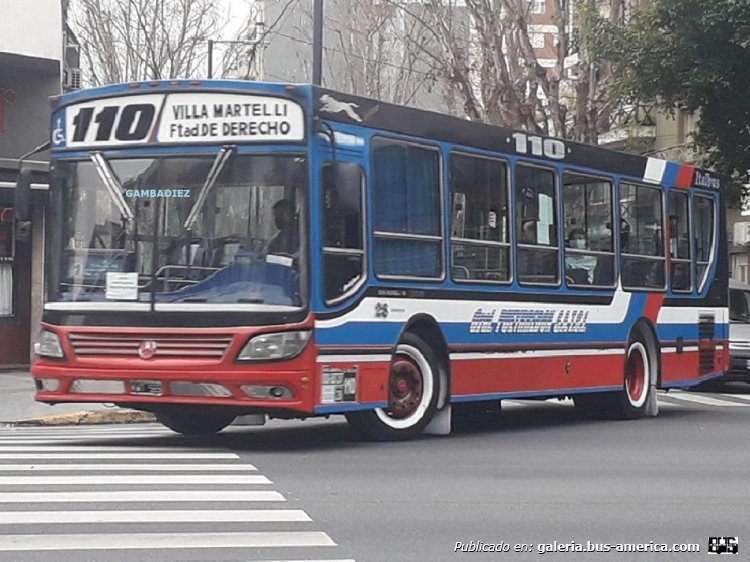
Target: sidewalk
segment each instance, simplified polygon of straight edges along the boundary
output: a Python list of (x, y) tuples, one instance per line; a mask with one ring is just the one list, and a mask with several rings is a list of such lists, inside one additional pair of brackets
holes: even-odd
[(97, 403), (73, 403), (50, 405), (34, 401), (35, 388), (33, 380), (29, 372), (18, 371), (0, 372), (0, 425), (75, 425), (80, 424), (152, 422), (155, 418), (150, 414)]

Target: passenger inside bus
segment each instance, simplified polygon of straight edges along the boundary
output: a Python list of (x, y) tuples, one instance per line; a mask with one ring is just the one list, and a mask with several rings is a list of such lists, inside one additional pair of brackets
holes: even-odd
[[(566, 278), (570, 284), (591, 284), (594, 278), (594, 274), (597, 264), (597, 258), (591, 255), (573, 254), (566, 252), (565, 262), (566, 272)], [(588, 249), (585, 233), (581, 228), (573, 228), (568, 235), (568, 247), (572, 249), (581, 250)]]
[(288, 199), (279, 199), (273, 206), (275, 226), (279, 231), (270, 241), (266, 250), (266, 254), (282, 254), (293, 255), (297, 254), (299, 246), (299, 236), (297, 220), (295, 214), (294, 203)]

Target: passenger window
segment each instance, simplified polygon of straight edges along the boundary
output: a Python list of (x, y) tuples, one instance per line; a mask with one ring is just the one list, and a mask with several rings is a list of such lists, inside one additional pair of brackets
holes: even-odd
[(621, 219), (620, 224), (621, 264), (622, 286), (628, 288), (665, 289), (665, 264), (662, 196), (659, 189), (622, 183), (620, 187), (620, 207)]
[(325, 164), (322, 170), (323, 208), (324, 297), (326, 301), (330, 302), (351, 291), (364, 276), (363, 215), (362, 203), (363, 179), (361, 168), (357, 164), (335, 162)]
[(461, 281), (468, 279), (495, 282), (509, 281), (510, 277), (507, 190), (507, 168), (503, 162), (491, 159), (453, 153), (450, 157), (450, 178), (452, 207), (451, 218), (452, 237), (451, 268), (453, 279)]
[(697, 196), (694, 198), (695, 228), (694, 227), (695, 239), (696, 266), (695, 277), (700, 291), (704, 286), (715, 240), (714, 233), (715, 228), (714, 219), (714, 203), (712, 199), (702, 196)]
[(375, 138), (373, 145), (374, 254), (375, 270), (379, 276), (438, 278), (442, 273), (442, 248), (439, 157), (438, 150), (407, 143)]
[(516, 214), (516, 231), (518, 240), (517, 255), (518, 278), (520, 283), (531, 284), (559, 284), (559, 267), (558, 262), (559, 248), (557, 230), (557, 203), (554, 174), (551, 170), (519, 164), (515, 169)]
[(673, 291), (682, 292), (688, 292), (692, 290), (691, 269), (691, 256), (689, 230), (689, 215), (688, 196), (686, 192), (672, 190), (669, 194), (669, 229), (668, 233), (670, 257), (670, 284)]
[(614, 283), (614, 250), (612, 226), (612, 211), (613, 205), (612, 182), (577, 174), (565, 173), (563, 177), (563, 196), (566, 238), (565, 245), (565, 275), (567, 284), (573, 286), (589, 286), (612, 287)]

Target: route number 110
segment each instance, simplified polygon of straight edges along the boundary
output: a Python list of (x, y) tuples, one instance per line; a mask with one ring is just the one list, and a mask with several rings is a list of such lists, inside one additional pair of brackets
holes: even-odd
[(515, 151), (521, 154), (530, 154), (534, 156), (543, 156), (548, 158), (561, 160), (565, 158), (566, 149), (564, 142), (558, 139), (545, 138), (528, 134), (517, 132), (512, 134), (512, 137), (515, 141)]

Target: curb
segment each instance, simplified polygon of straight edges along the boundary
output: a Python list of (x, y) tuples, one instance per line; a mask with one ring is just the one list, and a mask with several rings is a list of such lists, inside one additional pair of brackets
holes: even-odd
[(156, 418), (152, 413), (135, 410), (121, 409), (117, 409), (112, 411), (82, 411), (64, 414), (56, 414), (4, 423), (8, 426), (55, 426), (78, 425), (117, 424), (140, 423), (156, 423)]

